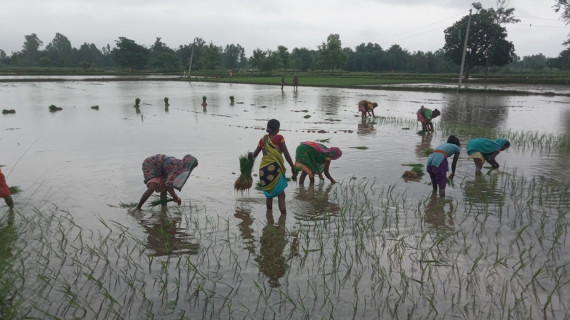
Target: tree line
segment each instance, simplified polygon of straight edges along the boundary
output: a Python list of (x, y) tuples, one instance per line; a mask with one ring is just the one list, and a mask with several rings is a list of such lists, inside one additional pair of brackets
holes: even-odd
[[(393, 72), (438, 73), (457, 72), (462, 59), (464, 36), (468, 37), (465, 59), (466, 77), (471, 72), (484, 68), (485, 72), (509, 69), (529, 69), (540, 70), (551, 69), (570, 70), (570, 49), (563, 50), (557, 58), (548, 58), (541, 54), (521, 58), (516, 55), (514, 45), (506, 40), (507, 34), (504, 24), (520, 22), (514, 16), (514, 9), (506, 7), (508, 0), (497, 0), (498, 9), (484, 9), (480, 3), (472, 3), (476, 13), (462, 18), (444, 31), (445, 47), (434, 52), (409, 51), (395, 44), (386, 49), (375, 43), (363, 43), (353, 48), (343, 47), (339, 34), (331, 34), (316, 49), (298, 48), (289, 49), (281, 45), (274, 49), (255, 49), (250, 57), (246, 56), (244, 47), (239, 44), (231, 44), (221, 47), (196, 36), (190, 44), (181, 45), (175, 49), (170, 48), (157, 37), (154, 43), (147, 47), (125, 37), (119, 37), (114, 46), (107, 45), (99, 49), (93, 44), (84, 43), (78, 48), (73, 48), (70, 41), (65, 35), (57, 33), (52, 41), (42, 49), (43, 43), (35, 33), (25, 36), (22, 50), (8, 55), (0, 48), (0, 66), (27, 67), (79, 67), (88, 70), (96, 68), (119, 68), (129, 70), (143, 70), (155, 72), (181, 72), (190, 69), (194, 71), (253, 70), (262, 74), (270, 74), (287, 70), (307, 71), (312, 70), (340, 70), (358, 72)], [(470, 27), (469, 35), (465, 34), (468, 23)]]

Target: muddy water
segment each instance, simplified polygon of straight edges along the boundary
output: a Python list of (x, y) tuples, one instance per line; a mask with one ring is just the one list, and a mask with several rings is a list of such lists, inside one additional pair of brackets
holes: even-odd
[[(142, 82), (71, 82), (1, 83), (1, 109), (15, 109), (17, 114), (0, 116), (2, 163), (11, 184), (20, 186), (25, 190), (18, 202), (53, 203), (74, 211), (79, 218), (89, 219), (95, 214), (104, 215), (111, 211), (106, 204), (137, 201), (144, 187), (141, 182), (140, 163), (148, 155), (160, 153), (176, 156), (191, 153), (199, 159), (199, 164), (182, 193), (183, 199), (204, 204), (210, 210), (222, 213), (233, 210), (236, 200), (242, 198), (232, 192), (232, 182), (238, 169), (238, 155), (254, 149), (268, 119), (277, 118), (282, 122), (282, 132), (292, 152), (299, 142), (308, 140), (329, 139), (328, 145), (343, 148), (344, 156), (332, 164), (332, 175), (339, 181), (351, 179), (376, 179), (379, 183), (394, 184), (412, 194), (425, 194), (427, 178), (419, 182), (406, 182), (400, 178), (405, 163), (424, 163), (423, 150), (437, 145), (446, 139), (437, 133), (425, 136), (416, 135), (419, 128), (415, 123), (384, 123), (361, 122), (355, 103), (362, 98), (379, 102), (376, 115), (413, 120), (419, 104), (442, 110), (442, 117), (434, 121), (454, 122), (460, 125), (478, 125), (496, 128), (554, 133), (570, 131), (570, 97), (489, 95), (475, 94), (460, 95), (436, 93), (317, 88), (303, 88), (296, 93), (289, 87), (282, 93), (278, 87), (267, 86), (146, 81)], [(569, 177), (568, 156), (550, 152), (546, 155), (514, 147), (499, 156), (500, 163), (530, 175)], [(458, 167), (458, 179), (470, 179), (473, 175), (473, 164), (462, 159)], [(288, 190), (290, 203), (301, 190), (293, 183)], [(263, 207), (263, 199), (259, 192), (251, 191), (249, 197), (259, 201), (258, 206)], [(47, 110), (50, 103), (62, 107), (62, 111), (52, 113)], [(140, 113), (132, 107), (137, 97), (141, 99)], [(451, 190), (450, 196), (462, 197), (461, 190)], [(165, 111), (163, 97), (169, 97), (170, 107)], [(202, 107), (202, 96), (207, 96), (207, 108)], [(234, 105), (230, 104), (229, 95), (236, 98)], [(470, 137), (460, 137), (464, 146)], [(94, 105), (100, 106), (98, 111), (91, 109)], [(365, 150), (355, 149), (361, 146), (369, 147)]]
[[(263, 134), (267, 119), (276, 118), (281, 122), (282, 133), (291, 153), (301, 141), (328, 139), (327, 145), (341, 147), (343, 156), (331, 164), (331, 174), (337, 181), (392, 189), (412, 203), (426, 199), (432, 191), (427, 176), (413, 182), (401, 178), (403, 171), (410, 168), (402, 164), (425, 163), (423, 150), (437, 146), (448, 138), (437, 132), (419, 136), (414, 114), (420, 105), (441, 110), (443, 115), (434, 121), (437, 127), (440, 121), (465, 126), (476, 126), (546, 133), (567, 133), (570, 129), (570, 98), (565, 96), (460, 94), (299, 87), (298, 93), (287, 87), (283, 93), (278, 86), (145, 81), (141, 82), (66, 81), (62, 82), (0, 83), (0, 109), (16, 109), (16, 114), (0, 116), (0, 163), (9, 183), (24, 189), (16, 198), (16, 205), (22, 209), (62, 208), (71, 213), (76, 223), (87, 228), (99, 228), (99, 219), (129, 226), (143, 238), (146, 233), (149, 250), (158, 256), (164, 255), (153, 242), (153, 228), (160, 219), (156, 212), (146, 211), (140, 216), (131, 215), (118, 204), (137, 202), (144, 189), (140, 164), (146, 156), (159, 153), (180, 157), (187, 153), (193, 154), (200, 162), (180, 194), (184, 202), (196, 208), (200, 215), (227, 217), (232, 232), (237, 234), (244, 247), (251, 252), (261, 252), (260, 243), (268, 223), (280, 230), (298, 225), (313, 225), (325, 216), (335, 215), (342, 209), (335, 197), (339, 191), (327, 181), (315, 186), (301, 186), (291, 181), (286, 191), (289, 216), (285, 219), (265, 215), (265, 198), (261, 192), (253, 189), (244, 195), (233, 192), (233, 183), (239, 173), (238, 155), (253, 150)], [(569, 154), (553, 151), (547, 152), (514, 146), (497, 158), (505, 172), (515, 170), (529, 178), (535, 177), (565, 181), (570, 179)], [(447, 189), (449, 203), (481, 201), (498, 206), (502, 204), (501, 189), (494, 185), (491, 178), (475, 179), (473, 163), (465, 159), (465, 147), (470, 136), (459, 136), (463, 149), (454, 184)], [(356, 104), (362, 98), (380, 103), (375, 114), (392, 120), (361, 121)], [(448, 225), (446, 216), (438, 214), (425, 219), (435, 226)], [(198, 246), (191, 235), (181, 235), (181, 242)], [(62, 107), (62, 111), (48, 112), (51, 104)], [(139, 111), (133, 107), (136, 97), (142, 99)], [(270, 278), (276, 282), (282, 275), (278, 269)], [(165, 109), (163, 98), (168, 96), (170, 105)], [(207, 96), (207, 107), (202, 107), (202, 96)], [(235, 103), (231, 105), (229, 96), (235, 96)], [(90, 109), (97, 104), (100, 110)]]

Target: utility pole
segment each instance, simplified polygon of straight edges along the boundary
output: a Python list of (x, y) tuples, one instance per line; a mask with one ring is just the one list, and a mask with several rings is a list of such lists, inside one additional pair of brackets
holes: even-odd
[(472, 9), (470, 9), (469, 12), (469, 16), (466, 31), (462, 56), (462, 60), (461, 62), (459, 78), (458, 85), (458, 92), (461, 88), (462, 80), (464, 67), (465, 61), (466, 51), (468, 40), (470, 25)]
[(192, 45), (191, 54), (189, 63), (188, 78), (190, 79), (191, 70), (192, 66), (193, 54), (194, 54), (195, 40)]

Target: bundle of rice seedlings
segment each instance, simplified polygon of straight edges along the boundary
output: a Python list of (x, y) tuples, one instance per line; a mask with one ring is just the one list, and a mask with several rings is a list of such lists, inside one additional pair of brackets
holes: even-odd
[(433, 148), (429, 148), (425, 150), (424, 151), (424, 156), (429, 157), (429, 156), (434, 150)]
[(239, 156), (240, 168), (240, 175), (234, 184), (234, 189), (238, 191), (243, 191), (247, 190), (252, 187), (253, 181), (252, 172), (255, 161), (255, 158), (249, 158), (247, 154)]
[(402, 164), (402, 166), (410, 166), (412, 167), (411, 171), (404, 171), (406, 172), (403, 174), (407, 174), (405, 173), (408, 172), (409, 177), (411, 177), (409, 172), (413, 172), (418, 178), (423, 176), (425, 174), (423, 170), (424, 165), (419, 163), (415, 164), (411, 163), (412, 164)]
[(20, 187), (16, 186), (10, 186), (9, 188), (10, 194), (14, 195), (15, 194), (20, 193), (21, 191)]

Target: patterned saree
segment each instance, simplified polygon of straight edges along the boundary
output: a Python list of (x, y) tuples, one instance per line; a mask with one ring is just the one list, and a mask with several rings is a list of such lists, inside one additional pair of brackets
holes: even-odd
[(275, 146), (268, 135), (264, 135), (263, 140), (264, 144), (263, 157), (260, 164), (259, 175), (265, 196), (268, 198), (272, 198), (280, 195), (287, 186), (287, 182), (285, 175), (286, 170), (284, 166), (284, 160), (279, 149)]

